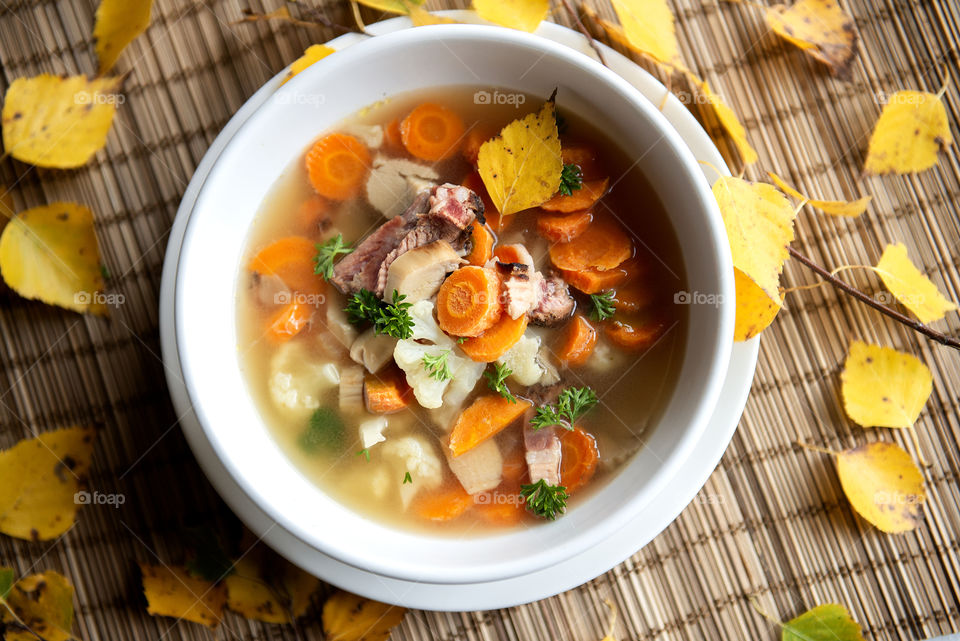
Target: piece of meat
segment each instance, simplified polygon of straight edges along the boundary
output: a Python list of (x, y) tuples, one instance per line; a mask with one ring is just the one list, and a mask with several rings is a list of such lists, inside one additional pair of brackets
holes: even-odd
[(386, 222), (362, 241), (355, 249), (336, 264), (331, 282), (345, 295), (350, 295), (363, 289), (376, 290), (381, 265), (385, 259), (417, 225), (420, 215), (428, 211), (430, 192), (424, 191), (416, 196), (414, 200), (404, 213)]
[(482, 442), (472, 449), (454, 458), (447, 450), (447, 458), (450, 470), (454, 473), (461, 485), (468, 494), (475, 494), (493, 489), (500, 485), (502, 479), (503, 459), (496, 440), (492, 438)]
[(502, 263), (496, 260), (495, 267), (501, 279), (503, 302), (510, 317), (516, 319), (531, 311), (539, 301), (540, 287), (543, 277), (541, 273), (532, 269), (529, 265), (522, 263)]
[(556, 426), (543, 427), (535, 431), (530, 422), (534, 415), (538, 406), (555, 402), (563, 388), (560, 383), (549, 386), (536, 385), (529, 388), (525, 395), (535, 404), (527, 413), (523, 430), (525, 454), (531, 484), (543, 479), (550, 485), (560, 485), (561, 444), (558, 430), (564, 428)]
[(551, 275), (543, 278), (539, 285), (539, 293), (537, 303), (529, 313), (530, 322), (537, 325), (546, 326), (553, 326), (567, 319), (574, 313), (576, 302), (570, 294), (567, 283), (558, 275)]
[(430, 199), (430, 214), (442, 220), (446, 220), (460, 229), (465, 229), (477, 219), (481, 224), (485, 223), (483, 201), (478, 195), (467, 187), (445, 183), (435, 189)]

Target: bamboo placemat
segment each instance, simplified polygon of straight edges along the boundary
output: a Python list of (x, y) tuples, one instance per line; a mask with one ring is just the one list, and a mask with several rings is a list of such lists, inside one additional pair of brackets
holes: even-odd
[[(780, 634), (751, 608), (747, 596), (756, 594), (764, 608), (785, 620), (819, 603), (840, 602), (849, 608), (869, 639), (919, 639), (960, 629), (960, 488), (960, 422), (957, 415), (960, 354), (926, 341), (826, 286), (789, 295), (788, 307), (764, 336), (756, 378), (738, 433), (704, 490), (672, 525), (626, 563), (580, 588), (528, 606), (481, 613), (410, 613), (393, 639), (600, 639), (606, 620), (605, 598), (620, 610), (617, 634), (625, 639), (774, 639)], [(127, 50), (118, 68), (129, 72), (125, 95), (106, 149), (82, 170), (46, 172), (9, 161), (0, 164), (0, 184), (13, 185), (17, 210), (63, 199), (91, 205), (112, 287), (126, 298), (109, 321), (79, 316), (0, 293), (0, 446), (7, 447), (32, 433), (76, 423), (102, 425), (90, 480), (91, 488), (128, 497), (123, 507), (86, 506), (76, 526), (56, 542), (29, 543), (0, 536), (0, 564), (13, 565), (18, 574), (50, 568), (64, 572), (77, 586), (77, 634), (84, 639), (295, 638), (291, 628), (248, 622), (230, 614), (218, 631), (146, 615), (135, 561), (181, 560), (184, 527), (201, 521), (230, 526), (232, 517), (199, 470), (180, 432), (165, 389), (157, 335), (157, 297), (166, 238), (187, 182), (213, 138), (247, 97), (310, 44), (335, 36), (334, 30), (277, 23), (236, 25), (246, 0), (157, 0), (150, 29)], [(868, 213), (850, 221), (801, 212), (796, 247), (827, 267), (876, 262), (886, 242), (903, 241), (914, 259), (949, 298), (960, 300), (960, 164), (953, 149), (920, 176), (859, 178), (867, 141), (885, 95), (900, 89), (937, 90), (947, 70), (959, 82), (960, 8), (951, 0), (843, 0), (860, 31), (861, 45), (850, 82), (841, 82), (766, 31), (757, 8), (714, 0), (674, 0), (678, 32), (685, 58), (738, 112), (761, 159), (746, 175), (759, 180), (770, 169), (812, 194), (841, 197), (873, 194)], [(857, 338), (905, 349), (924, 360), (934, 372), (934, 392), (916, 427), (923, 455), (932, 465), (924, 471), (928, 496), (923, 523), (909, 535), (883, 535), (854, 514), (842, 494), (830, 459), (792, 447), (796, 439), (837, 449), (876, 439), (895, 440), (919, 459), (917, 447), (906, 432), (859, 429), (843, 415), (838, 374), (850, 340)], [(16, 78), (41, 72), (78, 73), (96, 69), (91, 34), (96, 0), (0, 0), (0, 91)], [(954, 82), (944, 97), (951, 125), (960, 121), (960, 95)], [(816, 282), (799, 265), (787, 263), (786, 286)], [(322, 7), (333, 22), (351, 23), (346, 4), (332, 1)], [(301, 626), (307, 638), (322, 638), (315, 612)], [(249, 9), (262, 12), (281, 6), (280, 0), (250, 0)], [(956, 334), (960, 321), (955, 312), (937, 326)], [(855, 276), (868, 291), (882, 290), (872, 275)], [(608, 4), (596, 1), (600, 14), (613, 17)]]

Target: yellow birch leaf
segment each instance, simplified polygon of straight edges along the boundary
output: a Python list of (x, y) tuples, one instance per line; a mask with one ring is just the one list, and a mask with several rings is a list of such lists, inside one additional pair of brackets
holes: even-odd
[(767, 9), (765, 13), (766, 23), (774, 33), (796, 46), (812, 57), (828, 66), (834, 75), (843, 78), (849, 78), (852, 63), (857, 51), (857, 34), (852, 16), (845, 13), (836, 0), (800, 0), (792, 5), (776, 5)]
[(102, 78), (88, 79), (84, 76), (61, 77), (49, 74), (42, 74), (32, 78), (19, 78), (8, 87), (2, 111), (2, 129), (4, 150), (18, 160), (38, 166), (53, 168), (75, 168), (84, 165), (96, 152), (104, 147), (119, 100), (114, 94), (122, 84), (120, 78)]
[(690, 78), (694, 81), (700, 93), (701, 99), (698, 103), (709, 107), (719, 123), (727, 133), (737, 149), (744, 164), (752, 164), (758, 160), (758, 155), (754, 148), (749, 144), (744, 127), (732, 109), (716, 94), (712, 91), (707, 83), (690, 74)]
[(259, 555), (255, 550), (234, 563), (234, 571), (225, 580), (227, 592), (227, 607), (245, 617), (270, 623), (290, 623), (305, 613), (310, 603), (310, 598), (319, 586), (318, 579), (275, 555)]
[(617, 641), (614, 635), (614, 630), (617, 617), (617, 610), (614, 604), (611, 600), (607, 599), (606, 598), (605, 603), (610, 610), (610, 615), (608, 621), (607, 633), (601, 641)]
[(920, 506), (925, 499), (922, 475), (908, 453), (895, 443), (875, 442), (837, 453), (837, 472), (844, 492), (854, 509), (865, 519), (883, 532), (898, 533), (913, 530), (920, 521)]
[(7, 284), (22, 296), (75, 311), (106, 315), (107, 309), (102, 295), (103, 281), (98, 244), (93, 226), (93, 214), (87, 207), (74, 203), (56, 203), (24, 211), (12, 219), (0, 236), (0, 273)]
[(385, 12), (399, 14), (408, 14), (410, 5), (421, 5), (426, 0), (356, 0), (359, 4)]
[(8, 223), (15, 215), (15, 207), (12, 194), (13, 193), (0, 183), (0, 235)]
[(95, 433), (92, 428), (70, 427), (41, 434), (35, 438), (22, 440), (7, 450), (0, 452), (0, 532), (17, 538), (33, 540), (49, 540), (62, 534), (72, 527), (76, 513), (83, 501), (74, 496), (83, 487), (92, 456)]
[(485, 20), (504, 26), (527, 32), (533, 32), (546, 17), (549, 10), (549, 0), (473, 0), (472, 6), (479, 16)]
[(226, 586), (191, 576), (185, 568), (153, 565), (141, 563), (143, 589), (148, 603), (147, 612), (152, 615), (167, 616), (203, 624), (211, 628), (216, 628), (222, 619), (223, 609), (226, 602)]
[(394, 627), (400, 624), (406, 613), (406, 609), (366, 599), (344, 591), (338, 591), (328, 598), (324, 605), (322, 614), (323, 626), (327, 641), (386, 641)]
[(96, 12), (96, 20), (93, 32), (96, 50), (99, 61), (99, 72), (102, 76), (113, 67), (122, 52), (133, 40), (144, 32), (149, 24), (153, 0), (102, 0)]
[(789, 621), (782, 623), (782, 641), (863, 641), (860, 626), (852, 618), (846, 608), (838, 604), (824, 604), (813, 608)]
[(623, 29), (624, 35), (631, 45), (660, 62), (681, 71), (687, 69), (681, 57), (675, 31), (674, 16), (665, 0), (611, 0)]
[(458, 22), (451, 18), (434, 14), (424, 9), (420, 6), (414, 5), (410, 5), (408, 13), (414, 27), (441, 24), (454, 24)]
[(499, 135), (485, 142), (480, 148), (478, 155), (478, 170), (495, 207), (503, 215), (509, 215), (544, 203), (558, 191), (563, 166), (559, 136), (556, 123), (555, 91), (553, 96), (537, 111), (510, 123), (502, 129)]
[(879, 175), (890, 173), (916, 173), (936, 165), (938, 153), (952, 144), (952, 136), (945, 108), (940, 95), (915, 91), (899, 91), (889, 97), (875, 126), (869, 142), (864, 168), (864, 173)]
[(601, 29), (605, 32), (608, 39), (615, 45), (660, 67), (668, 73), (674, 70), (674, 66), (662, 62), (649, 53), (637, 47), (628, 39), (623, 27), (599, 16), (589, 5), (582, 3), (579, 7), (580, 16), (585, 25), (592, 25)]
[(70, 582), (63, 576), (53, 570), (24, 577), (14, 584), (6, 598), (7, 608), (0, 609), (0, 620), (5, 624), (19, 623), (28, 626), (30, 630), (15, 629), (12, 625), (5, 630), (4, 641), (35, 641), (39, 638), (48, 641), (68, 641), (75, 638), (71, 633), (74, 615), (73, 598), (74, 589)]
[(735, 269), (736, 302), (735, 341), (746, 341), (757, 335), (770, 325), (780, 310), (780, 306), (773, 300), (752, 280), (738, 269)]
[(336, 51), (336, 50), (328, 46), (320, 44), (314, 44), (307, 48), (302, 56), (293, 62), (290, 66), (287, 76), (281, 84), (284, 84), (292, 78), (316, 62), (328, 56)]
[(723, 217), (731, 249), (733, 265), (755, 284), (777, 308), (782, 307), (783, 301), (779, 285), (779, 277), (788, 254), (787, 247), (794, 237), (793, 224), (796, 213), (784, 195), (771, 185), (764, 183), (752, 183), (737, 177), (721, 177), (713, 184), (713, 192)]
[(932, 373), (917, 357), (890, 348), (853, 341), (841, 375), (843, 401), (846, 412), (853, 421), (864, 427), (908, 428), (914, 424), (932, 392)]
[(943, 296), (932, 281), (925, 276), (910, 260), (905, 246), (899, 243), (887, 245), (876, 267), (877, 272), (884, 284), (897, 300), (906, 307), (923, 323), (927, 323), (944, 318), (946, 313), (957, 309), (957, 305)]
[(855, 217), (861, 215), (866, 209), (872, 199), (872, 196), (866, 196), (854, 201), (835, 201), (811, 199), (804, 195), (788, 184), (773, 172), (767, 172), (775, 185), (782, 191), (797, 200), (803, 201), (811, 206), (831, 215), (847, 217)]

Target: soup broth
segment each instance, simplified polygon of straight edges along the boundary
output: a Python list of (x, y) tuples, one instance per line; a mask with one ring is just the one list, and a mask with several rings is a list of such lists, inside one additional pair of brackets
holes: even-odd
[[(505, 105), (476, 100), (472, 86), (398, 96), (363, 110), (316, 141), (306, 141), (304, 154), (293, 160), (261, 206), (250, 233), (237, 291), (238, 351), (243, 372), (266, 426), (302, 473), (335, 499), (372, 519), (406, 529), (455, 534), (483, 534), (560, 517), (601, 486), (642, 446), (644, 431), (657, 420), (673, 393), (685, 345), (686, 311), (673, 297), (686, 286), (678, 240), (654, 191), (632, 159), (598, 129), (559, 106), (559, 125), (569, 196), (559, 195), (540, 206), (508, 216), (497, 215), (476, 169), (476, 148), (512, 121), (538, 110), (544, 99), (526, 95)], [(419, 194), (432, 194), (415, 220), (441, 215), (449, 198), (452, 215), (474, 216), (465, 229), (431, 227), (430, 251), (404, 236), (408, 251), (376, 256), (374, 270), (394, 258), (385, 272), (388, 283), (400, 282), (410, 294), (391, 310), (392, 291), (359, 293), (344, 261), (361, 261), (382, 225), (396, 226)], [(403, 325), (408, 316), (415, 326), (412, 338), (391, 337), (390, 320)], [(478, 299), (477, 288), (493, 287), (495, 302)], [(485, 226), (470, 207), (485, 200)], [(468, 186), (471, 192), (439, 187), (445, 183)], [(383, 241), (396, 244), (402, 228)], [(487, 259), (486, 239), (497, 254)], [(590, 204), (591, 190), (602, 197)]]

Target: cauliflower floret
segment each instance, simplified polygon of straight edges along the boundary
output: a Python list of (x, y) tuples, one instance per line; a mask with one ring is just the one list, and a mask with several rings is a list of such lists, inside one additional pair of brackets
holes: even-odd
[(319, 407), (321, 398), (324, 392), (336, 386), (339, 382), (338, 370), (335, 365), (328, 363), (322, 364), (310, 361), (295, 342), (289, 342), (282, 345), (271, 358), (268, 385), (271, 398), (275, 406), (283, 410), (287, 410), (299, 415), (305, 415)]
[(628, 357), (626, 353), (622, 350), (613, 349), (605, 340), (599, 340), (596, 345), (590, 357), (585, 363), (585, 367), (596, 372), (604, 372), (613, 370), (626, 365)]
[(367, 125), (359, 123), (351, 123), (341, 128), (342, 132), (353, 136), (360, 139), (368, 148), (377, 149), (383, 145), (385, 133), (382, 125)]
[[(413, 498), (421, 489), (430, 489), (441, 485), (443, 474), (443, 465), (433, 446), (423, 438), (411, 435), (393, 439), (382, 446), (382, 456), (395, 470), (402, 504), (405, 510)], [(402, 483), (408, 472), (410, 476), (410, 482)]]
[(426, 408), (436, 408), (441, 406), (443, 402), (443, 394), (450, 384), (450, 380), (440, 380), (430, 375), (423, 365), (424, 356), (438, 356), (446, 351), (448, 362), (451, 358), (450, 348), (431, 345), (420, 344), (412, 340), (400, 340), (395, 348), (394, 353), (394, 359), (397, 364), (406, 374), (406, 380), (413, 389), (416, 398), (420, 405)]
[(486, 363), (474, 361), (468, 358), (459, 359), (460, 365), (455, 369), (451, 366), (452, 379), (443, 397), (443, 406), (430, 412), (430, 417), (437, 426), (446, 431), (451, 430), (455, 419), (460, 411), (465, 400), (472, 391), (481, 377), (486, 367)]
[(503, 364), (512, 371), (511, 378), (518, 383), (525, 386), (536, 384), (544, 374), (544, 369), (540, 362), (539, 356), (541, 341), (540, 337), (524, 335), (502, 356), (497, 359), (497, 363)]

